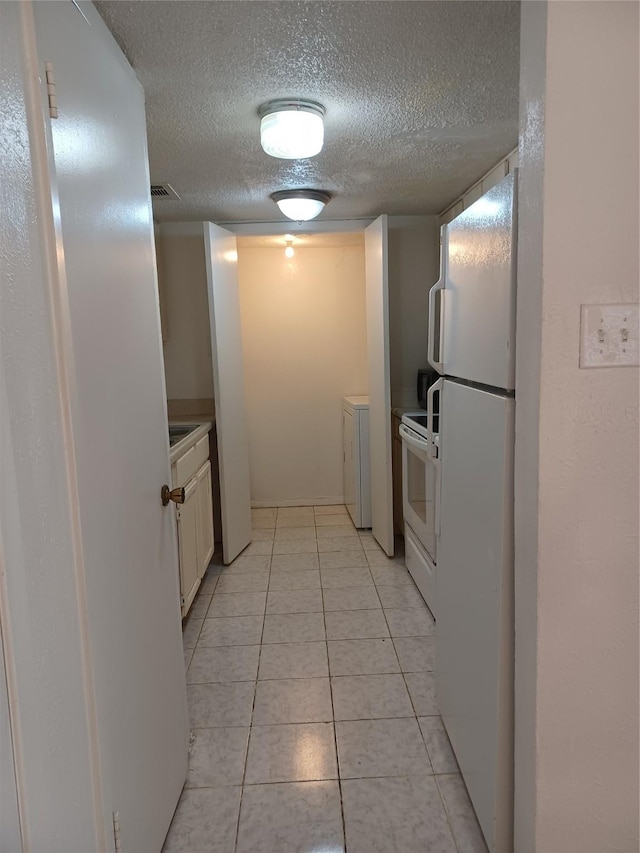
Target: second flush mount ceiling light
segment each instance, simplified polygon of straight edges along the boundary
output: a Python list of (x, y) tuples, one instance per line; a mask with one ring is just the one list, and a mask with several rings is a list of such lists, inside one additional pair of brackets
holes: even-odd
[(330, 192), (308, 189), (298, 189), (296, 190), (285, 190), (272, 193), (270, 197), (277, 205), (281, 212), (288, 218), (295, 221), (308, 221), (319, 215), (331, 198)]
[(269, 101), (259, 108), (259, 115), (261, 119), (260, 132), (262, 149), (270, 156), (286, 159), (303, 159), (313, 157), (321, 151), (324, 139), (323, 117), (326, 109), (318, 102), (301, 99), (289, 98)]

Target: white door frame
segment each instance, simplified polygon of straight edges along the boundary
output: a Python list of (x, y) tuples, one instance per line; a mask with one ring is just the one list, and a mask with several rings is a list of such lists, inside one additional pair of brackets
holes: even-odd
[(372, 534), (389, 558), (394, 555), (393, 489), (392, 470), (392, 446), (390, 364), (389, 300), (388, 270), (389, 266), (388, 236), (388, 217), (382, 214), (364, 230), (368, 366), (369, 380), (369, 434)]
[[(367, 218), (355, 220), (324, 220), (302, 223), (290, 222), (266, 223), (219, 223), (221, 226), (239, 236), (266, 236), (302, 233), (304, 234), (351, 233), (364, 232), (377, 218)], [(392, 530), (390, 539), (388, 535), (383, 537), (385, 550), (392, 556), (394, 547), (393, 530), (393, 512), (392, 491), (391, 487), (390, 513), (391, 517), (388, 527)], [(388, 451), (390, 472), (392, 450), (391, 441), (390, 404), (388, 408), (389, 430), (389, 446)], [(372, 494), (372, 516), (374, 499)], [(384, 484), (386, 498), (387, 488)]]

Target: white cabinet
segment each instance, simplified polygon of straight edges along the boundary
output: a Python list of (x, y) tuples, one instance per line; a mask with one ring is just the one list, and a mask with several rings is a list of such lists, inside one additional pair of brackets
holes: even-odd
[(211, 425), (206, 423), (191, 432), (176, 445), (171, 451), (172, 473), (172, 486), (185, 488), (185, 502), (177, 505), (178, 540), (179, 546), (181, 603), (183, 617), (187, 614), (213, 554), (215, 539), (214, 532), (211, 464), (209, 458), (209, 432)]
[(197, 543), (197, 538), (199, 515), (197, 482), (194, 477), (185, 487), (185, 498), (184, 503), (178, 506), (177, 511), (180, 575), (181, 600), (183, 617), (187, 613), (199, 586), (200, 578)]
[(345, 397), (343, 401), (343, 451), (344, 473), (344, 500), (356, 528), (371, 528), (371, 518), (370, 469), (369, 458), (369, 398), (365, 396)]
[(211, 462), (207, 460), (205, 464), (199, 469), (196, 475), (196, 498), (198, 511), (197, 526), (197, 549), (198, 577), (202, 578), (213, 555), (215, 546), (214, 536), (212, 490)]

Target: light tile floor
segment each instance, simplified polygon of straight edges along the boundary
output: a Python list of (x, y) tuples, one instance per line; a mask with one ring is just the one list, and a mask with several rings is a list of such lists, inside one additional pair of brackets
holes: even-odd
[(166, 853), (458, 853), (486, 853), (486, 848), (438, 711), (434, 686), (435, 624), (400, 557), (388, 560), (370, 534), (355, 530), (344, 506), (253, 509), (254, 541), (230, 566), (210, 565), (184, 630), (189, 708), (194, 737), (187, 781), (164, 847)]

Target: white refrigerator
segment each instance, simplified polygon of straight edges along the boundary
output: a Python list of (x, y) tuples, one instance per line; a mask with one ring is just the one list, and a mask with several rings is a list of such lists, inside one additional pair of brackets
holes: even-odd
[(429, 391), (428, 409), (433, 409), (434, 394), (439, 393), (439, 442), (440, 476), (436, 641), (436, 682), (439, 707), (487, 844), (492, 853), (509, 853), (513, 844), (513, 483), (515, 383), (515, 244), (516, 224), (515, 175), (509, 175), (443, 229), (441, 278), (430, 292), (430, 325), (429, 360), (442, 376)]

